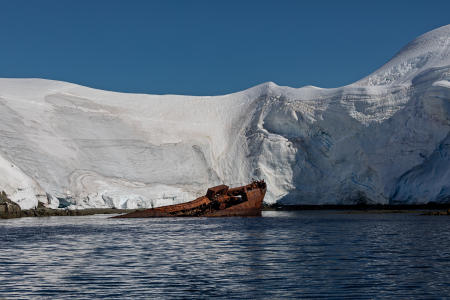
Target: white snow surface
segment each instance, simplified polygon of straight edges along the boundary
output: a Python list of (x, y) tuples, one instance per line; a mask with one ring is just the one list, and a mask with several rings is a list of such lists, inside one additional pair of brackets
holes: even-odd
[(208, 187), (223, 183), (233, 186), (245, 184), (253, 178), (265, 179), (268, 184), (266, 203), (299, 204), (396, 203), (450, 202), (450, 24), (420, 36), (405, 47), (389, 62), (371, 75), (353, 84), (339, 88), (325, 89), (309, 86), (301, 88), (280, 87), (273, 83), (265, 83), (238, 93), (210, 97), (131, 94), (103, 91), (63, 82), (39, 79), (0, 79), (0, 188), (23, 208), (35, 207), (39, 201), (50, 207), (67, 206), (71, 208), (106, 207), (129, 208), (152, 207), (189, 201), (205, 193)]

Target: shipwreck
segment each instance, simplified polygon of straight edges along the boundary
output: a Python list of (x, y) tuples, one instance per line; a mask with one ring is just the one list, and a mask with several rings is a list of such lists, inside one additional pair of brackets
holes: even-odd
[(262, 203), (266, 192), (267, 186), (263, 179), (259, 181), (254, 181), (247, 185), (233, 188), (223, 185), (212, 187), (208, 189), (206, 195), (189, 202), (143, 210), (139, 210), (126, 214), (113, 217), (115, 218), (154, 218), (163, 217), (216, 217), (239, 216), (261, 216)]

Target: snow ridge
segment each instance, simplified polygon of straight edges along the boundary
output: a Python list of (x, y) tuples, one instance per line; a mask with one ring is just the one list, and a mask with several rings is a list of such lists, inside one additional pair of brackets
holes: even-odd
[(450, 126), (450, 24), (420, 36), (406, 46), (384, 66), (356, 83), (339, 88), (325, 89), (309, 86), (301, 88), (282, 87), (270, 82), (233, 94), (210, 97), (130, 94), (102, 91), (63, 82), (39, 79), (0, 79), (0, 166), (1, 170), (0, 187), (23, 208), (35, 207), (39, 201), (51, 207), (66, 206), (70, 208), (105, 207), (129, 208), (158, 206), (189, 201), (204, 193), (209, 186), (224, 183), (232, 186), (245, 184), (252, 178), (264, 178), (268, 184), (266, 202), (287, 204), (404, 203), (450, 202), (450, 161), (448, 153)]

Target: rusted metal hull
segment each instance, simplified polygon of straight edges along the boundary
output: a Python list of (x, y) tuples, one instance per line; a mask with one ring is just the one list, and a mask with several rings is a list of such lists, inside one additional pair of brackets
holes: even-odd
[(179, 204), (160, 207), (152, 209), (142, 210), (114, 217), (115, 218), (142, 218), (175, 217), (217, 217), (240, 216), (261, 216), (262, 203), (266, 192), (266, 183), (263, 181), (254, 181), (248, 185), (230, 189), (227, 185), (221, 185), (208, 189), (206, 195), (189, 202)]

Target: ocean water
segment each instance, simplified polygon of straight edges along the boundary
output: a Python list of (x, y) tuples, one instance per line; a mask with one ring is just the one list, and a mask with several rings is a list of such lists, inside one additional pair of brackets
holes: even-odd
[(185, 218), (163, 219), (110, 219), (104, 215), (75, 217), (26, 218), (0, 221), (0, 299), (41, 298), (47, 299), (130, 298), (238, 298), (351, 298), (444, 298), (450, 296), (450, 216), (421, 216), (415, 213), (401, 214), (354, 214), (332, 211), (287, 212), (265, 211), (261, 218)]

